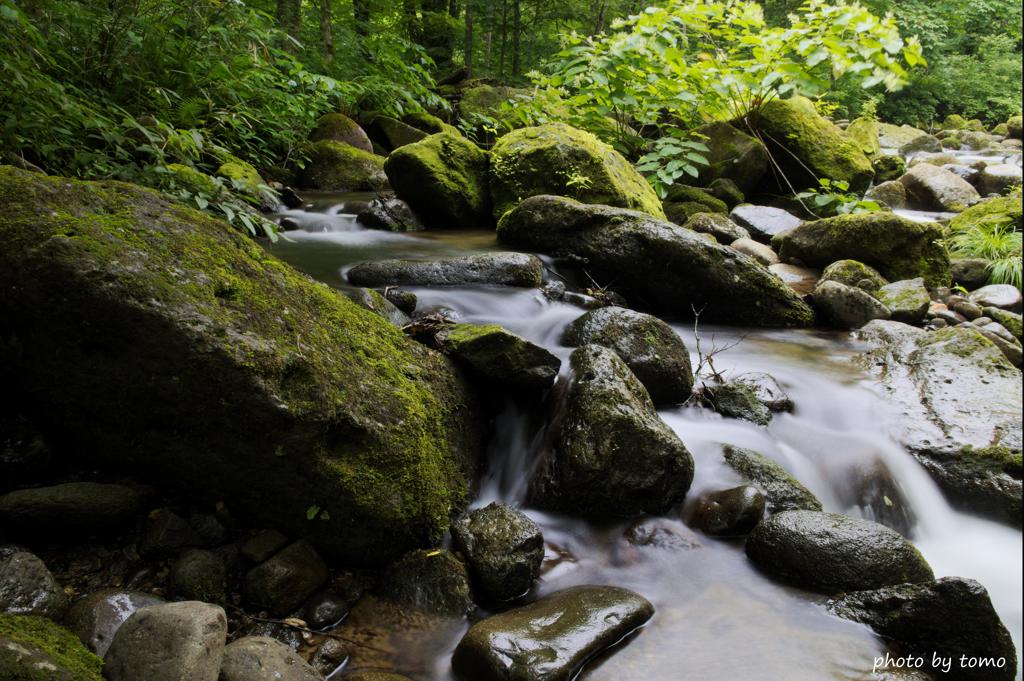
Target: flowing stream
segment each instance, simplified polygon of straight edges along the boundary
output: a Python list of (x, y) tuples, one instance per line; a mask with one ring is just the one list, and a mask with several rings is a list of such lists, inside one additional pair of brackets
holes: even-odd
[[(658, 610), (653, 620), (624, 647), (591, 663), (580, 677), (589, 681), (700, 679), (704, 681), (812, 681), (872, 679), (873, 660), (887, 649), (867, 627), (830, 616), (823, 606), (825, 598), (775, 583), (759, 573), (745, 557), (742, 541), (715, 539), (690, 529), (684, 522), (689, 505), (661, 517), (607, 524), (544, 513), (523, 505), (538, 437), (537, 418), (544, 406), (509, 402), (497, 416), (476, 507), (498, 500), (521, 507), (544, 530), (547, 554), (538, 595), (585, 582), (629, 587), (652, 601)], [(688, 504), (705, 491), (735, 486), (743, 481), (721, 459), (723, 443), (752, 448), (777, 461), (819, 497), (826, 510), (875, 519), (879, 508), (869, 499), (895, 496), (912, 525), (909, 535), (939, 576), (970, 576), (987, 587), (1020, 652), (1022, 637), (1022, 532), (954, 510), (914, 459), (886, 435), (885, 421), (897, 417), (850, 360), (860, 349), (848, 334), (813, 330), (791, 331), (702, 327), (698, 330), (705, 349), (729, 347), (715, 357), (715, 367), (728, 376), (753, 371), (770, 373), (786, 387), (796, 407), (792, 414), (777, 414), (767, 429), (686, 405), (659, 412), (695, 457), (696, 471)], [(345, 288), (344, 272), (356, 262), (397, 257), (429, 258), (499, 249), (492, 231), (401, 234), (360, 229), (343, 204), (367, 196), (315, 196), (311, 209), (286, 212), (303, 228), (272, 247), (276, 254), (330, 286)], [(419, 295), (419, 309), (442, 308), (456, 312), (463, 321), (498, 323), (557, 354), (565, 363), (571, 350), (560, 345), (562, 330), (585, 310), (565, 303), (548, 301), (538, 290), (491, 288), (405, 288)], [(439, 681), (451, 680), (449, 659), (459, 636), (445, 649), (424, 651), (414, 663), (418, 676)], [(694, 327), (690, 324), (673, 326), (686, 342), (696, 367)]]

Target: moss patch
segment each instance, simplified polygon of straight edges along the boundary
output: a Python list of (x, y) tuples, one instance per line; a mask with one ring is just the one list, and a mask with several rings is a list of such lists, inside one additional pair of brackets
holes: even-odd
[(383, 173), (384, 158), (342, 142), (326, 140), (313, 143), (309, 149), (309, 161), (300, 174), (300, 183), (303, 188), (336, 191), (372, 190), (380, 188), (387, 182)]
[(0, 677), (6, 681), (101, 681), (102, 660), (91, 653), (84, 647), (76, 635), (45, 618), (4, 614), (0, 613)]

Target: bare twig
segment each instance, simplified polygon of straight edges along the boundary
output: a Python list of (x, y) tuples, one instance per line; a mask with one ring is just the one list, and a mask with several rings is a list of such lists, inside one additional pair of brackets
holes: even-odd
[[(739, 339), (722, 346), (715, 345), (715, 336), (711, 335), (711, 349), (707, 353), (702, 346), (702, 341), (699, 329), (700, 317), (704, 309), (691, 306), (694, 314), (694, 327), (695, 347), (698, 357), (698, 364), (694, 371), (695, 379), (700, 380), (705, 371), (716, 383), (725, 383), (725, 374), (714, 366), (714, 356), (730, 350), (746, 340), (748, 334), (743, 334)], [(701, 388), (696, 390), (695, 394), (707, 387), (701, 380)]]

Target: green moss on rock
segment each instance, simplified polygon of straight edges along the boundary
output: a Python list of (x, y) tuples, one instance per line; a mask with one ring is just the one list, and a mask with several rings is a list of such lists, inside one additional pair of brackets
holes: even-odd
[(216, 197), (224, 191), (222, 186), (218, 184), (214, 178), (187, 165), (174, 163), (166, 165), (166, 169), (173, 174), (173, 183), (195, 195), (201, 194), (210, 197)]
[(897, 155), (882, 155), (872, 160), (872, 164), (875, 174), (875, 181), (876, 185), (886, 182), (895, 180), (902, 176), (906, 169), (906, 164), (903, 158)]
[(243, 191), (248, 194), (254, 196), (258, 193), (259, 186), (266, 184), (255, 167), (248, 163), (236, 158), (234, 158), (221, 165), (217, 171), (217, 175), (227, 179), (229, 183), (233, 185), (236, 181), (241, 183), (243, 187)]
[(490, 197), (488, 189), (488, 154), (463, 137), (449, 133), (439, 133), (427, 137), (419, 142), (401, 147), (391, 154), (384, 163), (384, 170), (398, 197), (407, 202), (426, 224), (434, 228), (461, 228), (491, 225)]
[(584, 203), (599, 204), (639, 210), (661, 219), (665, 218), (661, 203), (653, 189), (623, 156), (591, 134), (561, 123), (554, 123), (514, 131), (501, 138), (492, 150), (490, 184), (494, 215), (497, 219), (524, 199), (541, 194), (568, 196)]
[(876, 269), (856, 260), (846, 259), (829, 264), (822, 273), (820, 282), (832, 281), (870, 291), (875, 291), (889, 283)]
[(300, 173), (299, 181), (303, 188), (333, 191), (350, 191), (379, 189), (387, 183), (383, 172), (384, 158), (341, 142), (326, 140), (313, 143), (309, 149), (309, 159), (306, 166)]
[(725, 202), (713, 196), (705, 190), (685, 185), (672, 185), (668, 190), (663, 206), (667, 218), (673, 223), (683, 225), (693, 216), (700, 213), (727, 214), (729, 209)]
[(700, 166), (698, 182), (703, 186), (710, 186), (716, 179), (729, 179), (744, 193), (750, 192), (756, 188), (768, 168), (769, 163), (768, 152), (759, 140), (726, 122), (716, 122), (698, 128), (696, 132), (702, 136), (708, 151), (705, 155), (709, 162), (707, 166)]
[(856, 142), (843, 131), (817, 113), (811, 101), (801, 96), (785, 100), (777, 99), (766, 104), (755, 118), (754, 124), (765, 138), (773, 155), (792, 187), (798, 190), (818, 187), (818, 179), (842, 180), (848, 182), (852, 191), (863, 191), (868, 187), (874, 175), (871, 163)]
[(873, 158), (879, 154), (881, 149), (878, 134), (878, 121), (872, 118), (867, 118), (861, 117), (852, 121), (846, 130), (847, 135), (855, 142), (864, 154), (871, 158)]
[(953, 218), (950, 222), (947, 229), (949, 234), (955, 234), (979, 228), (987, 224), (1000, 224), (1017, 231), (1022, 231), (1024, 224), (1021, 195), (1016, 196), (998, 197), (985, 200), (968, 208)]
[(0, 677), (5, 681), (101, 681), (102, 660), (88, 651), (75, 634), (42, 617), (14, 615), (0, 613)]
[[(474, 401), (454, 367), (440, 355), (409, 340), (385, 320), (292, 269), (220, 221), (172, 202), (153, 192), (129, 184), (82, 182), (4, 168), (0, 168), (0, 196), (6, 208), (0, 220), (0, 288), (0, 315), (27, 345), (17, 376), (58, 439), (89, 444), (83, 455), (167, 487), (187, 489), (191, 496), (225, 501), (248, 521), (311, 537), (328, 555), (355, 563), (380, 563), (408, 548), (439, 540), (452, 514), (465, 506), (476, 462), (478, 438)], [(324, 509), (316, 521), (306, 521), (306, 509), (315, 504)]]
[(344, 143), (371, 154), (373, 149), (370, 139), (356, 121), (341, 113), (331, 113), (323, 116), (318, 120), (315, 128), (309, 137), (312, 142), (325, 141), (334, 141)]

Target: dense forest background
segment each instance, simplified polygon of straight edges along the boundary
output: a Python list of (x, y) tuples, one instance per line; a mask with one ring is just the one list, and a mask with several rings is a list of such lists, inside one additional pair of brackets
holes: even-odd
[[(617, 21), (646, 9), (646, 0), (215, 0), (0, 1), (0, 71), (6, 87), (0, 103), (0, 149), (6, 157), (37, 165), (50, 172), (87, 177), (114, 177), (160, 186), (168, 162), (194, 163), (209, 156), (242, 158), (262, 170), (301, 160), (301, 144), (319, 116), (328, 111), (377, 111), (400, 114), (423, 109), (443, 114), (448, 105), (435, 86), (450, 79), (472, 77), (520, 87), (542, 82), (553, 67), (566, 71), (565, 45), (579, 45), (617, 27)], [(903, 88), (866, 89), (863, 78), (837, 78), (818, 94), (822, 107), (836, 117), (854, 117), (867, 112), (889, 121), (926, 127), (953, 113), (995, 124), (1019, 112), (1021, 97), (1021, 2), (1017, 0), (868, 0), (865, 8), (879, 15), (893, 14), (902, 36), (917, 36), (926, 62), (910, 70)], [(783, 27), (801, 4), (793, 0), (764, 2), (764, 22)]]

